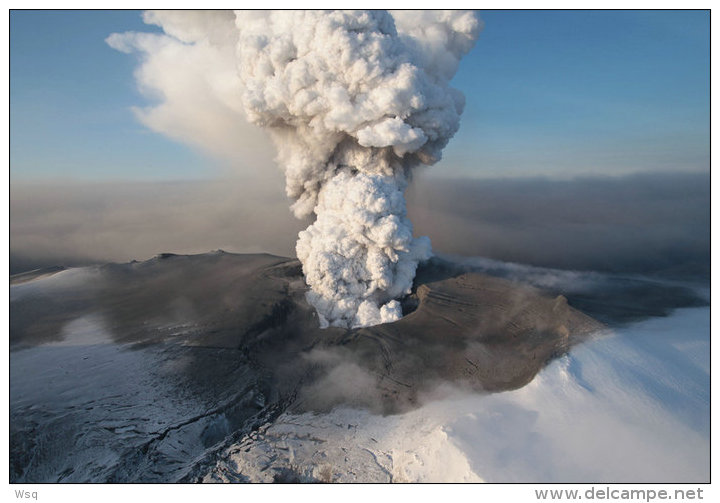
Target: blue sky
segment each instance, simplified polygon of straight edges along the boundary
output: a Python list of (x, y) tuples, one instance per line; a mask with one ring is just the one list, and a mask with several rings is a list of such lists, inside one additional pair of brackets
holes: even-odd
[[(651, 171), (709, 171), (709, 13), (702, 11), (480, 11), (486, 26), (473, 50), (462, 62), (453, 84), (465, 93), (467, 103), (460, 130), (447, 148), (444, 159), (433, 172), (437, 175), (485, 177), (520, 176), (569, 177)], [(11, 175), (13, 179), (154, 179), (214, 177), (223, 172), (216, 161), (147, 129), (137, 121), (130, 108), (148, 103), (137, 90), (133, 75), (138, 59), (111, 49), (103, 40), (113, 32), (158, 30), (143, 23), (137, 11), (12, 11), (10, 24), (11, 84)]]
[(143, 24), (139, 11), (13, 11), (11, 15), (10, 29), (11, 113), (11, 176), (18, 179), (68, 178), (81, 179), (120, 179), (177, 177), (200, 178), (209, 174), (208, 160), (187, 147), (169, 140), (148, 130), (135, 119), (130, 107), (143, 104), (145, 100), (137, 90), (133, 76), (136, 60), (109, 47), (103, 40), (111, 33), (131, 30), (156, 31), (160, 29)]

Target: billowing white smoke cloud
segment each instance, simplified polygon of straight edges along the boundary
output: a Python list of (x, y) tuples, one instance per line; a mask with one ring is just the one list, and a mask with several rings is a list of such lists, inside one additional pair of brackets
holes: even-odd
[[(205, 79), (232, 111), (240, 108), (249, 121), (269, 131), (278, 149), (278, 160), (285, 172), (287, 194), (295, 201), (291, 209), (299, 218), (315, 214), (315, 222), (299, 234), (297, 249), (310, 290), (308, 300), (316, 307), (322, 325), (365, 326), (397, 320), (402, 314), (398, 298), (410, 291), (418, 262), (431, 256), (429, 239), (412, 237), (412, 226), (406, 215), (404, 193), (413, 167), (436, 163), (449, 139), (457, 131), (464, 102), (462, 94), (449, 86), (461, 56), (471, 48), (481, 26), (472, 12), (388, 12), (254, 11), (235, 13), (234, 19), (224, 13), (166, 12), (146, 14), (146, 21), (162, 26), (167, 35), (178, 40), (176, 63), (184, 66), (183, 53), (198, 49), (214, 50), (218, 61), (232, 59), (236, 74), (223, 80), (227, 67), (206, 73)], [(107, 42), (119, 49), (137, 48), (153, 56), (153, 50), (140, 34), (113, 35)]]
[(149, 11), (142, 13), (145, 23), (163, 26), (164, 33), (134, 33), (112, 34), (105, 40), (112, 48), (127, 53), (137, 52), (141, 54), (141, 63), (134, 73), (138, 87), (153, 105), (133, 109), (138, 120), (152, 130), (194, 147), (230, 163), (239, 169), (275, 170), (272, 153), (273, 145), (267, 134), (249, 122), (244, 114), (240, 91), (241, 83), (236, 71), (235, 46), (238, 39), (234, 13), (230, 11)]

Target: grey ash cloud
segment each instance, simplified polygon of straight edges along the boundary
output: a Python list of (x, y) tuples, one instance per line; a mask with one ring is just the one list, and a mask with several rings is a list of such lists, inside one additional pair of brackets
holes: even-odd
[(147, 259), (161, 252), (200, 253), (219, 248), (244, 253), (264, 252), (287, 256), (292, 255), (296, 235), (306, 224), (289, 216), (281, 184), (265, 179), (235, 179), (231, 181), (211, 181), (96, 183), (15, 183), (11, 184), (10, 261), (11, 273), (56, 265), (71, 266)]
[(710, 251), (710, 193), (709, 174), (649, 173), (619, 177), (585, 178), (563, 181), (544, 179), (451, 180), (419, 179), (410, 189), (408, 196), (409, 211), (417, 233), (430, 235), (436, 251), (455, 254), (480, 256), (547, 267), (615, 272), (658, 273), (709, 277)]
[[(417, 234), (431, 237), (436, 252), (490, 258), (556, 268), (621, 272), (664, 273), (708, 278), (710, 258), (710, 190), (708, 174), (644, 174), (613, 178), (588, 178), (565, 181), (541, 179), (488, 180), (417, 178), (408, 191), (408, 210)], [(266, 252), (292, 257), (297, 234), (307, 224), (290, 216), (280, 185), (260, 180), (247, 180), (239, 182), (207, 181), (168, 183), (145, 183), (11, 184), (11, 273), (41, 267), (151, 258), (159, 252), (198, 253), (220, 248), (236, 252)]]

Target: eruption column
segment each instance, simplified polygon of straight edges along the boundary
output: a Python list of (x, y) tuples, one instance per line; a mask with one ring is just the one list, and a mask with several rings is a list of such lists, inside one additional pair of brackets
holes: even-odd
[(141, 88), (162, 97), (160, 105), (137, 111), (141, 121), (157, 131), (220, 152), (248, 140), (242, 136), (225, 139), (225, 128), (249, 121), (268, 130), (278, 149), (278, 160), (285, 173), (287, 194), (294, 202), (291, 209), (299, 219), (315, 215), (314, 223), (300, 233), (296, 248), (310, 290), (307, 299), (316, 308), (322, 325), (363, 326), (396, 320), (402, 315), (398, 299), (410, 291), (418, 262), (431, 256), (429, 239), (412, 237), (412, 226), (406, 215), (404, 191), (416, 166), (434, 164), (457, 129), (464, 104), (463, 94), (449, 86), (462, 55), (471, 49), (481, 26), (473, 12), (441, 11), (403, 11), (391, 14), (383, 11), (322, 12), (318, 11), (147, 11), (143, 16), (147, 23), (160, 25), (166, 34), (130, 33), (109, 35), (107, 43), (124, 52), (140, 51), (145, 55), (136, 75)]
[[(413, 238), (411, 224), (406, 215), (404, 193), (413, 167), (436, 162), (450, 137), (457, 131), (464, 102), (462, 94), (448, 85), (461, 55), (471, 48), (478, 31), (478, 20), (469, 12), (401, 13), (396, 21), (388, 12), (236, 12), (238, 70), (243, 86), (242, 100), (249, 120), (269, 130), (278, 148), (278, 159), (285, 171), (287, 195), (295, 200), (292, 208), (298, 218), (316, 214), (315, 222), (300, 233), (296, 248), (310, 290), (306, 298), (317, 310), (322, 326), (365, 326), (397, 320), (403, 315), (397, 298), (409, 293), (417, 265), (431, 255), (429, 238)], [(395, 21), (407, 31), (399, 33)]]

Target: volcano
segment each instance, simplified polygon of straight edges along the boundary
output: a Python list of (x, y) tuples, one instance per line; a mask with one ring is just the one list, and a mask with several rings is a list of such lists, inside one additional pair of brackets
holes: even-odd
[(11, 277), (11, 479), (16, 482), (79, 481), (191, 481), (215, 449), (266, 424), (283, 412), (321, 412), (340, 406), (360, 407), (384, 415), (416, 409), (421, 398), (444, 382), (486, 394), (525, 386), (548, 362), (604, 325), (570, 306), (564, 296), (550, 295), (528, 285), (467, 270), (436, 257), (420, 266), (411, 294), (402, 300), (404, 316), (396, 322), (361, 328), (320, 327), (315, 309), (304, 300), (307, 289), (298, 260), (265, 254), (241, 255), (220, 251), (198, 255), (161, 254), (147, 261), (66, 269), (52, 267)]

